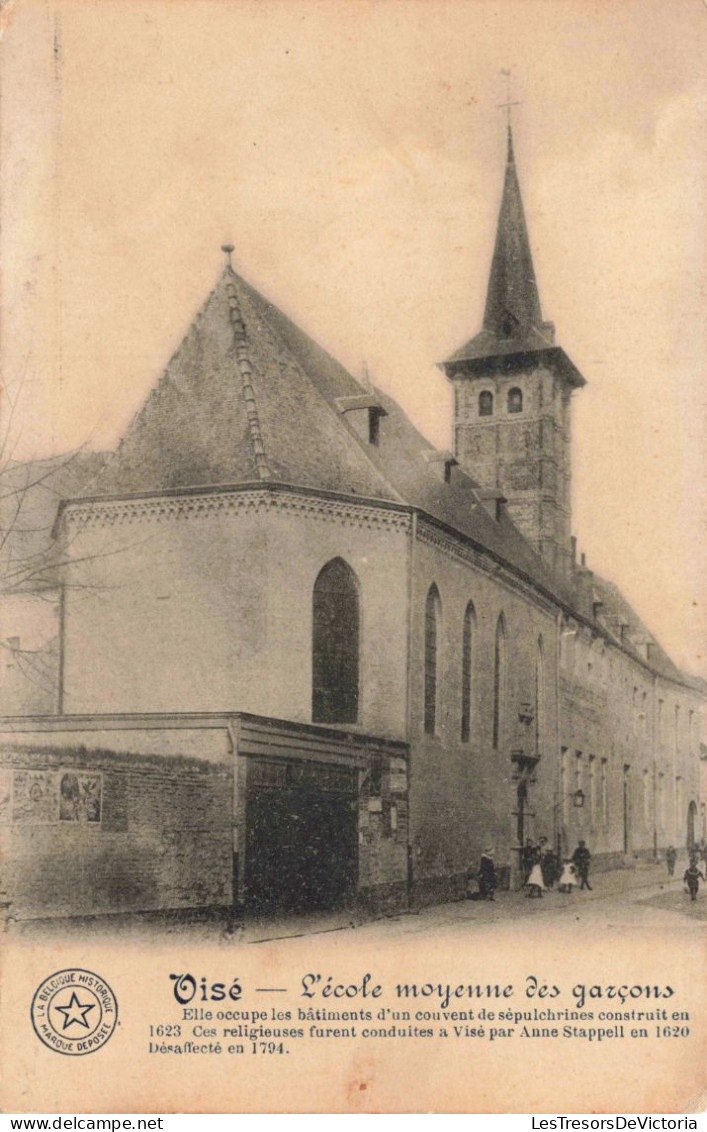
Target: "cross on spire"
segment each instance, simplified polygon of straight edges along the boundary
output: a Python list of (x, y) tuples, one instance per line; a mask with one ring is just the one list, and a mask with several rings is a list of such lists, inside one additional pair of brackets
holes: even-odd
[(511, 95), (511, 68), (506, 69), (501, 69), (501, 74), (505, 76), (507, 88), (507, 101), (501, 104), (498, 104), (498, 108), (506, 109), (507, 117), (507, 127), (510, 134), (511, 126), (511, 112), (513, 107), (523, 104), (521, 100), (512, 100)]

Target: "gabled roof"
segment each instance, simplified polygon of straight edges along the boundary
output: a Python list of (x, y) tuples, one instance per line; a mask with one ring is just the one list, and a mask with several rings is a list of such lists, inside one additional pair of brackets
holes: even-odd
[(123, 494), (165, 489), (260, 481), (274, 481), (374, 498), (397, 500), (396, 492), (369, 460), (352, 430), (343, 424), (329, 402), (333, 398), (365, 394), (366, 390), (334, 360), (227, 266), (148, 398), (131, 423), (114, 456), (91, 486), (91, 494)]
[[(531, 546), (502, 508), (497, 518), (482, 504), (484, 493), (477, 482), (455, 465), (447, 483), (439, 464), (455, 464), (449, 453), (431, 453), (429, 442), (414, 427), (400, 406), (383, 392), (361, 384), (275, 306), (227, 266), (143, 407), (138, 411), (115, 453), (74, 498), (123, 497), (210, 487), (269, 484), (331, 492), (415, 508), (442, 527), (463, 537), (507, 566), (569, 610), (581, 610), (572, 580), (557, 575)], [(641, 623), (614, 586), (594, 577), (598, 600), (633, 626)], [(348, 421), (353, 412), (383, 411), (378, 444), (372, 444)], [(702, 685), (678, 671), (661, 648), (648, 665), (683, 683)], [(623, 647), (646, 663), (634, 646), (623, 641)]]
[[(602, 603), (600, 622), (607, 628), (624, 649), (657, 674), (667, 679), (689, 686), (703, 693), (707, 687), (704, 680), (684, 672), (678, 668), (615, 584), (594, 573), (592, 579), (595, 600)], [(621, 636), (621, 625), (626, 626), (626, 633)]]
[(0, 541), (0, 593), (26, 593), (45, 590), (56, 585), (57, 580), (52, 568), (57, 559), (56, 547), (51, 536), (58, 504), (64, 499), (75, 497), (84, 492), (87, 484), (93, 481), (107, 458), (105, 453), (78, 450), (74, 452), (20, 463), (11, 461), (0, 468), (0, 526), (2, 530)]
[[(430, 444), (413, 426), (399, 405), (380, 391), (364, 387), (285, 315), (227, 266), (152, 392), (131, 423), (116, 452), (83, 495), (120, 496), (207, 486), (261, 482), (330, 491), (402, 504), (421, 509), (442, 524), (463, 534), (552, 594), (564, 588), (505, 514), (495, 520), (479, 501), (476, 482), (455, 467), (451, 483), (446, 483), (429, 460)], [(351, 406), (369, 407), (374, 403), (384, 411), (379, 445), (369, 444), (349, 422)]]

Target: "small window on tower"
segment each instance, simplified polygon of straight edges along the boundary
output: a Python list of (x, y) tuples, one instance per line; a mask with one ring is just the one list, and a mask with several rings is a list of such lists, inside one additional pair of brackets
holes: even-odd
[(479, 416), (489, 416), (493, 415), (493, 394), (489, 391), (482, 391), (479, 396)]
[(508, 393), (508, 413), (518, 413), (522, 412), (523, 406), (523, 396), (521, 388), (511, 388)]

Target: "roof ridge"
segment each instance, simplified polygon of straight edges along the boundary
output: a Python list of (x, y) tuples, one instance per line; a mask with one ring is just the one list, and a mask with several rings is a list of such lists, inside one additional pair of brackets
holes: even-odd
[[(340, 367), (355, 384), (360, 387), (364, 394), (371, 395), (370, 391), (365, 389), (357, 379), (287, 315), (230, 268), (231, 274), (245, 289), (247, 295), (255, 295), (259, 301), (255, 310), (256, 317), (265, 323), (307, 382), (315, 395), (324, 405), (353, 443), (359, 453), (374, 472), (383, 482), (390, 495), (387, 497), (390, 502), (405, 503), (405, 499), (395, 487), (370, 450), (329, 397), (321, 389), (283, 336), (276, 322), (268, 317), (268, 309), (274, 310), (280, 318), (286, 320), (297, 334), (306, 339), (311, 346), (325, 354)], [(372, 385), (373, 395), (377, 396), (382, 392)], [(263, 310), (260, 304), (264, 304), (267, 309)]]
[(272, 472), (266, 456), (264, 443), (252, 380), (254, 372), (247, 348), (247, 332), (234, 280), (235, 276), (231, 268), (226, 268), (231, 276), (225, 287), (228, 298), (229, 318), (233, 332), (234, 347), (241, 379), (248, 429), (253, 449), (256, 469), (259, 479), (264, 480), (272, 478)]

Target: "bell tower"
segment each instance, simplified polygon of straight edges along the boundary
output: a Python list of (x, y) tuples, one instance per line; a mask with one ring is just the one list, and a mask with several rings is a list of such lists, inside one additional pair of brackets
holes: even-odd
[(571, 458), (570, 403), (572, 392), (586, 383), (564, 351), (555, 344), (554, 325), (543, 320), (515, 161), (510, 121), (507, 128), (507, 157), (502, 197), (481, 331), (441, 364), (455, 391), (454, 455), (461, 466), (488, 491), (504, 495), (511, 518), (538, 552), (557, 570), (569, 570), (571, 522), (570, 504)]

